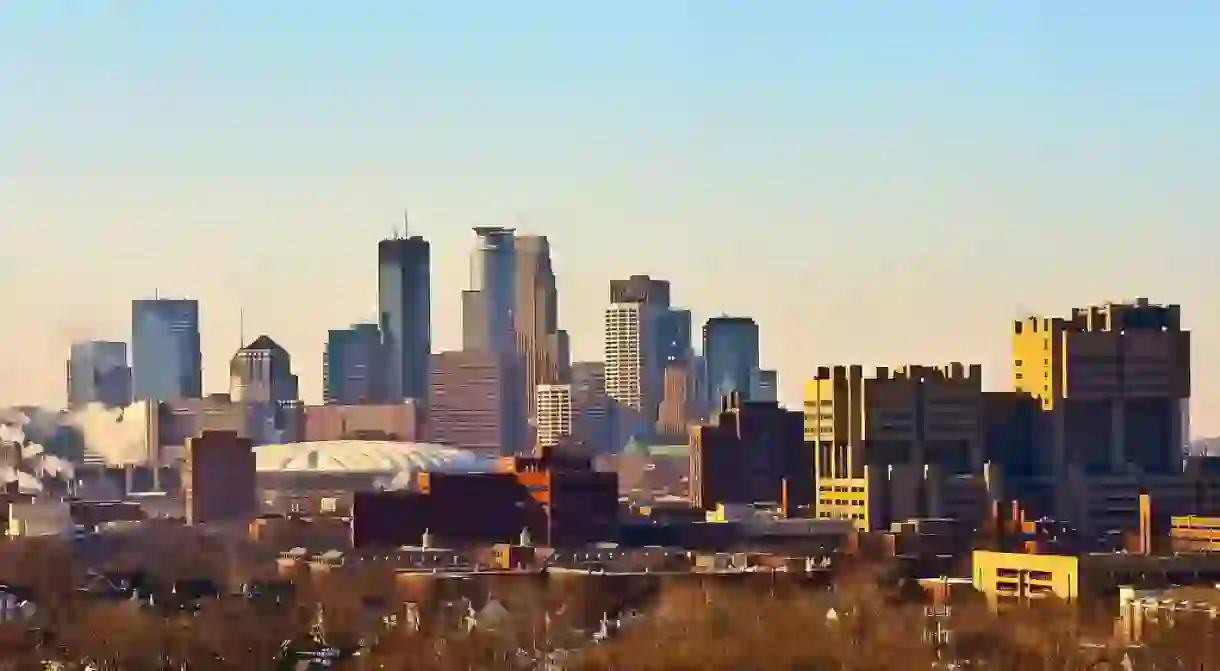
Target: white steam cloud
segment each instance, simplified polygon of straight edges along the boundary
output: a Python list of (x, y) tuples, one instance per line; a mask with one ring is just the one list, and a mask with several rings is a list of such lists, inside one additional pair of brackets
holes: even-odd
[(75, 476), (75, 464), (81, 457), (92, 455), (111, 467), (146, 464), (154, 451), (150, 447), (155, 431), (150, 430), (150, 423), (155, 421), (157, 406), (142, 402), (120, 409), (107, 408), (99, 404), (91, 404), (78, 410), (60, 412), (35, 409), (24, 410), (0, 409), (0, 449), (0, 454), (8, 452), (10, 463), (0, 463), (0, 486), (16, 482), (21, 492), (34, 494), (42, 491), (43, 480), (71, 481)]
[(156, 421), (157, 405), (142, 401), (123, 408), (108, 408), (99, 404), (91, 404), (81, 409), (67, 414), (65, 423), (80, 432), (86, 453), (102, 458), (108, 466), (145, 465), (155, 451), (150, 443), (153, 439), (150, 424)]

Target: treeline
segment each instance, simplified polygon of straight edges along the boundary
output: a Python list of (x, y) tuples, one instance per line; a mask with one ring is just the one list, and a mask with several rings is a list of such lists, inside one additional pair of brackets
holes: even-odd
[[(280, 592), (271, 552), (234, 537), (167, 528), (132, 536), (112, 556), (89, 558), (109, 570), (147, 569), (159, 592), (184, 580), (214, 583), (223, 596), (190, 603), (167, 600), (157, 603), (104, 598), (84, 592), (91, 576), (76, 552), (60, 542), (24, 541), (0, 545), (0, 583), (28, 593), (39, 607), (29, 617), (0, 623), (0, 671), (37, 669), (50, 660), (66, 668), (135, 671), (159, 669), (241, 670), (294, 668), (296, 658), (324, 647), (363, 654), (346, 660), (346, 668), (431, 671), (547, 668), (640, 670), (797, 669), (848, 671), (894, 671), (965, 668), (1011, 671), (1220, 669), (1220, 629), (1211, 617), (1179, 618), (1173, 627), (1151, 632), (1139, 649), (1111, 646), (1114, 608), (1092, 610), (1049, 604), (992, 617), (978, 601), (959, 604), (941, 621), (931, 617), (917, 590), (896, 588), (884, 571), (861, 567), (829, 589), (777, 589), (761, 582), (675, 581), (625, 604), (619, 587), (598, 591), (598, 578), (574, 582), (560, 590), (527, 580), (498, 587), (494, 599), (508, 615), (496, 618), (474, 587), (467, 608), (458, 592), (429, 595), (403, 587), (390, 573), (373, 570), (292, 576)], [(240, 593), (239, 586), (268, 585), (262, 596)]]

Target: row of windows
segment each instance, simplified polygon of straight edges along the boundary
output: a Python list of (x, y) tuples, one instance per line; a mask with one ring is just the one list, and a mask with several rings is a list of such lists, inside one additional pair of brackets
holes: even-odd
[(841, 519), (864, 520), (865, 516), (863, 514), (853, 513), (854, 514), (841, 513), (819, 512), (818, 517), (822, 519)]
[(865, 500), (862, 498), (853, 498), (851, 499), (819, 499), (819, 504), (824, 505), (850, 505), (861, 506), (865, 505)]
[[(1046, 581), (1050, 581), (1052, 577), (1051, 572), (1032, 570), (1024, 572), (1029, 580)], [(997, 569), (996, 574), (998, 578), (1019, 578), (1023, 571), (1015, 569)]]

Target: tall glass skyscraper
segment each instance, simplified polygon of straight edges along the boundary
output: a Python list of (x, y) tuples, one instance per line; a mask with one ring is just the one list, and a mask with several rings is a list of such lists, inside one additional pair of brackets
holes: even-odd
[(197, 300), (156, 298), (132, 301), (132, 375), (135, 400), (167, 400), (177, 398), (198, 398), (202, 396), (202, 361), (199, 324), (199, 306)]
[(430, 301), (430, 243), (421, 236), (394, 237), (380, 241), (378, 247), (378, 295), (381, 330), (387, 367), (386, 400), (391, 403), (397, 403), (409, 398), (423, 400), (427, 398), (431, 345)]
[(751, 318), (721, 316), (708, 319), (703, 329), (703, 352), (705, 371), (705, 402), (710, 409), (716, 407), (721, 397), (731, 392), (739, 392), (744, 400), (750, 397), (752, 372), (759, 368), (760, 353), (758, 324)]
[(380, 404), (385, 401), (386, 367), (380, 327), (376, 324), (362, 323), (340, 330), (330, 330), (323, 356), (323, 402), (328, 405)]
[(470, 288), (463, 292), (463, 350), (488, 351), (500, 354), (510, 353), (516, 351), (516, 338), (514, 324), (514, 309), (516, 301), (516, 258), (514, 229), (499, 227), (476, 227), (477, 242), (470, 264)]

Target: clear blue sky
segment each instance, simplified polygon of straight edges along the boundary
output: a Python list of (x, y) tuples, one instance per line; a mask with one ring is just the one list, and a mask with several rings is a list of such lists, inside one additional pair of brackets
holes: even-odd
[(564, 320), (580, 357), (601, 357), (600, 322), (609, 278), (645, 271), (673, 280), (675, 298), (703, 317), (720, 312), (752, 315), (762, 324), (764, 361), (780, 370), (786, 398), (795, 399), (802, 381), (818, 364), (982, 361), (994, 388), (1007, 382), (1009, 321), (1028, 311), (1066, 312), (1075, 304), (1141, 295), (1184, 304), (1196, 337), (1195, 429), (1220, 433), (1217, 339), (1220, 223), (1220, 3), (857, 1), (396, 2), (17, 0), (0, 5), (0, 280), (6, 313), (0, 325), (0, 402), (63, 401), (63, 360), (73, 337), (128, 338), (129, 300), (159, 291), (203, 301), (205, 386), (222, 391), (244, 306), (248, 338), (265, 331), (293, 351), (307, 396), (317, 398), (324, 331), (371, 315), (375, 304), (375, 244), (411, 206), (414, 230), (434, 240), (434, 340), (440, 348), (459, 344), (459, 307), (474, 224), (515, 224), (553, 238)]

